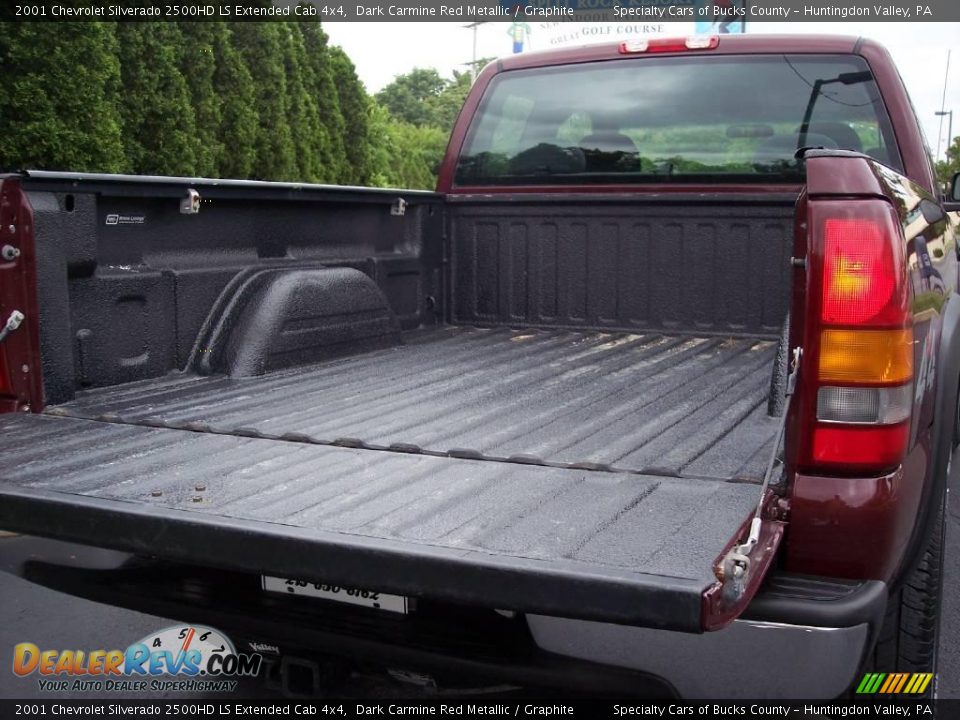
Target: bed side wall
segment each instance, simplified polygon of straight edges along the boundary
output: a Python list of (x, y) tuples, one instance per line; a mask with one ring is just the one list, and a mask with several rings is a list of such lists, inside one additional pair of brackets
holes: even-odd
[[(371, 277), (383, 293), (402, 330), (437, 323), (441, 317), (442, 209), (440, 197), (362, 191), (311, 195), (289, 191), (289, 198), (268, 196), (259, 191), (205, 188), (199, 214), (180, 214), (179, 197), (167, 186), (122, 185), (87, 189), (52, 186), (37, 181), (27, 188), (36, 219), (41, 338), (47, 404), (69, 401), (77, 390), (152, 378), (185, 366), (199, 332), (221, 292), (239, 273), (268, 267), (351, 267)], [(401, 196), (407, 203), (403, 216), (390, 213)]]

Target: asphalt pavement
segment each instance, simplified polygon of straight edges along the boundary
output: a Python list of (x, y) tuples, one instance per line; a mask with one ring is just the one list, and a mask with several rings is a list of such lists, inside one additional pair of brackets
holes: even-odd
[[(85, 649), (118, 647), (177, 623), (171, 620), (120, 609), (76, 598), (35, 585), (8, 573), (25, 553), (48, 559), (51, 554), (69, 554), (81, 552), (86, 563), (109, 565), (115, 556), (108, 551), (65, 545), (29, 537), (0, 534), (0, 572), (0, 600), (0, 698), (8, 699), (89, 697), (81, 692), (52, 694), (40, 690), (36, 678), (19, 678), (10, 671), (13, 648), (17, 643), (30, 641), (42, 648)], [(960, 698), (960, 546), (960, 460), (959, 456), (953, 464), (947, 514), (945, 569), (941, 618), (941, 634), (938, 660), (937, 695), (942, 698)], [(185, 698), (198, 699), (280, 697), (279, 691), (266, 685), (262, 679), (243, 681), (235, 692), (227, 694), (208, 694), (165, 692), (146, 695), (141, 693), (111, 694), (116, 698)], [(406, 695), (404, 688), (377, 678), (352, 677), (346, 686), (347, 694), (359, 697)]]

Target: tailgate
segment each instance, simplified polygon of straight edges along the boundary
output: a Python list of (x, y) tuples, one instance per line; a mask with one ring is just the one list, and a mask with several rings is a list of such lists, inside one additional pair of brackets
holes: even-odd
[(742, 532), (759, 498), (759, 485), (627, 472), (614, 473), (362, 449), (49, 416), (16, 414), (0, 417), (0, 528), (221, 568), (335, 583), (487, 607), (696, 632), (734, 618), (749, 601), (777, 546), (783, 526), (767, 521), (748, 592), (725, 602), (714, 569)]

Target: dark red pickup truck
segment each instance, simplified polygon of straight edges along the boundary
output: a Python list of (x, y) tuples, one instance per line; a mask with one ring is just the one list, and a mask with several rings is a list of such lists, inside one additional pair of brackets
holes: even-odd
[(644, 41), (516, 57), (493, 63), (479, 76), (454, 129), (436, 193), (202, 179), (29, 172), (4, 177), (0, 191), (0, 313), (5, 322), (0, 354), (0, 528), (124, 551), (115, 566), (24, 561), (24, 577), (75, 595), (217, 627), (276, 660), (282, 678), (320, 679), (331, 658), (443, 685), (468, 682), (702, 697), (801, 697), (842, 695), (868, 667), (887, 672), (930, 670), (935, 650), (945, 480), (957, 434), (960, 324), (956, 186), (943, 197), (904, 86), (883, 47), (854, 37), (721, 37)]

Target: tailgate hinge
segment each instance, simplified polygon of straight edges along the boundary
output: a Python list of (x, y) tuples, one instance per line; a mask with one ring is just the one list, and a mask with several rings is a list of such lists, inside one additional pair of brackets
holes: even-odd
[(800, 368), (800, 360), (802, 356), (802, 347), (796, 347), (793, 352), (785, 390), (786, 400), (761, 487), (760, 498), (751, 521), (748, 535), (745, 541), (733, 547), (723, 558), (718, 574), (722, 582), (724, 599), (728, 602), (738, 601), (746, 591), (751, 565), (751, 554), (760, 540), (767, 494), (782, 441), (784, 437), (791, 399), (795, 391)]

